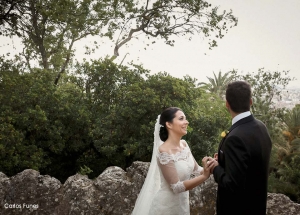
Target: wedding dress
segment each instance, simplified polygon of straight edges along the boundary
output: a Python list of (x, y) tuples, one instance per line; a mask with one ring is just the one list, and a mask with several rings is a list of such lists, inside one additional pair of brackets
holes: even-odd
[(158, 126), (159, 118), (158, 116), (154, 134), (154, 145), (151, 163), (144, 184), (136, 202), (132, 215), (190, 215), (189, 198), (189, 191), (186, 191), (183, 183), (185, 180), (189, 180), (192, 175), (198, 176), (203, 169), (197, 163), (194, 158), (187, 143), (182, 139), (181, 142), (183, 149), (173, 154), (169, 154), (165, 152), (160, 153), (158, 148), (162, 143), (158, 136), (159, 124)]

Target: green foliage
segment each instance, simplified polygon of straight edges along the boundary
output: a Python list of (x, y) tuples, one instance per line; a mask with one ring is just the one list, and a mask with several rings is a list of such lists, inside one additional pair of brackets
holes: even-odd
[[(200, 160), (203, 155), (212, 154), (219, 139), (220, 130), (227, 126), (226, 110), (219, 105), (224, 102), (208, 94), (196, 87), (196, 80), (188, 76), (181, 79), (173, 77), (166, 73), (160, 73), (152, 75), (140, 65), (118, 66), (110, 60), (105, 59), (76, 65), (72, 74), (63, 76), (59, 85), (55, 86), (51, 80), (57, 74), (47, 70), (34, 70), (30, 73), (18, 72), (21, 68), (14, 68), (11, 62), (3, 60), (1, 65), (0, 100), (1, 104), (0, 149), (1, 171), (9, 175), (13, 175), (27, 168), (32, 168), (38, 170), (43, 174), (49, 174), (63, 181), (69, 176), (79, 172), (86, 174), (93, 178), (98, 176), (106, 167), (114, 165), (125, 168), (131, 165), (134, 160), (150, 161), (152, 150), (154, 124), (158, 114), (168, 106), (177, 106), (183, 109), (190, 122), (189, 136), (184, 137), (195, 151), (196, 159)], [(213, 113), (217, 114), (221, 117), (213, 118)]]
[(240, 75), (236, 76), (236, 79), (244, 80), (251, 84), (252, 90), (252, 94), (253, 104), (251, 107), (251, 112), (259, 119), (264, 122), (268, 129), (271, 137), (274, 141), (280, 130), (280, 126), (282, 117), (284, 113), (284, 109), (278, 108), (275, 107), (274, 100), (276, 97), (281, 99), (281, 92), (288, 84), (288, 82), (294, 79), (288, 76), (289, 71), (281, 71), (283, 72), (276, 71), (272, 72), (267, 70), (266, 72), (264, 68), (260, 68), (257, 72), (249, 73), (245, 75)]
[[(287, 194), (294, 200), (299, 202), (299, 142), (299, 107), (289, 111), (275, 108), (273, 100), (289, 82), (288, 72), (270, 72), (260, 68), (258, 72), (239, 76), (235, 70), (209, 78), (208, 93), (197, 86), (196, 80), (188, 76), (181, 79), (172, 77), (167, 73), (152, 74), (140, 65), (118, 66), (108, 59), (101, 59), (90, 62), (74, 63), (74, 44), (84, 38), (95, 36), (109, 39), (115, 45), (112, 60), (119, 55), (119, 49), (133, 38), (143, 37), (149, 40), (147, 46), (159, 38), (169, 45), (175, 45), (174, 36), (190, 37), (195, 34), (209, 38), (210, 48), (217, 46), (215, 38), (222, 38), (229, 28), (237, 25), (237, 18), (233, 16), (231, 11), (220, 13), (217, 8), (202, 0), (179, 1), (161, 0), (140, 2), (128, 0), (114, 1), (76, 0), (40, 1), (36, 0), (12, 1), (4, 0), (0, 7), (0, 33), (7, 36), (17, 35), (24, 46), (23, 52), (10, 61), (0, 56), (0, 170), (10, 176), (28, 168), (34, 169), (64, 181), (67, 177), (76, 173), (86, 174), (93, 178), (99, 175), (108, 166), (115, 165), (126, 168), (135, 160), (150, 161), (153, 141), (153, 129), (157, 115), (166, 107), (175, 106), (182, 108), (189, 121), (189, 132), (185, 137), (198, 161), (205, 155), (213, 155), (220, 140), (220, 133), (230, 127), (230, 117), (224, 107), (223, 94), (227, 83), (234, 79), (245, 79), (252, 85), (254, 104), (252, 108), (253, 114), (267, 125), (274, 143), (271, 162), (270, 190)], [(100, 45), (95, 41), (93, 47), (87, 47), (87, 54), (91, 54)], [(285, 136), (280, 135), (282, 130), (288, 131)]]
[(189, 139), (190, 146), (194, 155), (195, 159), (200, 162), (204, 156), (213, 156), (217, 151), (218, 144), (221, 140), (221, 132), (230, 128), (230, 124), (231, 120), (226, 108), (225, 107), (225, 102), (218, 97), (217, 95), (209, 93), (202, 93), (200, 98), (197, 99), (197, 104), (192, 111), (191, 116), (189, 120), (190, 124), (189, 125), (192, 131), (187, 134), (187, 139)]
[(271, 167), (272, 167), (272, 177), (270, 180), (271, 186), (270, 184), (269, 190), (273, 192), (278, 192), (283, 193), (289, 196), (293, 201), (300, 202), (300, 172), (299, 168), (300, 162), (300, 140), (299, 136), (300, 134), (299, 129), (300, 125), (299, 116), (299, 106), (295, 106), (292, 110), (287, 110), (283, 118), (284, 125), (282, 128), (283, 130), (281, 138), (277, 139), (274, 145)]
[(20, 19), (21, 19), (25, 12), (24, 4), (24, 0), (13, 0), (15, 1), (7, 0), (1, 0), (0, 9), (0, 35), (7, 35), (8, 33), (7, 29), (3, 26), (8, 25), (12, 27), (18, 26), (17, 25)]
[(290, 197), (292, 201), (298, 202), (299, 204), (300, 200), (300, 172), (299, 168), (300, 160), (300, 156), (297, 156), (291, 161), (289, 165), (285, 165), (284, 167), (280, 167), (277, 172), (272, 172), (269, 178), (269, 184), (268, 191), (271, 192), (278, 193), (282, 193)]
[[(153, 130), (157, 115), (166, 107), (175, 106), (182, 108), (187, 116), (194, 117), (192, 109), (197, 108), (197, 99), (202, 95), (200, 90), (195, 87), (195, 80), (189, 77), (182, 79), (175, 78), (166, 73), (159, 73), (151, 76), (148, 71), (137, 65), (132, 64), (130, 68), (123, 66), (118, 66), (106, 58), (102, 61), (93, 61), (92, 64), (86, 63), (77, 66), (77, 72), (81, 76), (76, 81), (86, 92), (90, 102), (90, 110), (92, 117), (93, 127), (91, 134), (93, 141), (92, 145), (93, 149), (89, 157), (88, 153), (79, 161), (86, 164), (95, 171), (90, 177), (96, 177), (104, 169), (99, 167), (100, 162), (104, 168), (111, 165), (116, 165), (124, 168), (130, 165), (135, 160), (150, 161), (152, 152)], [(201, 154), (205, 154), (206, 148), (202, 149)], [(195, 130), (199, 130), (198, 125), (195, 125)], [(94, 159), (99, 161), (95, 164)]]
[(92, 170), (88, 167), (85, 165), (82, 167), (80, 167), (80, 171), (78, 173), (82, 175), (87, 175), (93, 172), (93, 170)]
[(300, 105), (296, 106), (291, 110), (286, 110), (286, 111), (283, 118), (284, 124), (285, 122), (286, 130), (291, 133), (292, 138), (298, 137), (299, 139), (300, 135)]
[(1, 105), (0, 110), (0, 159), (2, 163), (0, 171), (2, 171), (9, 175), (15, 174), (26, 168), (31, 168), (57, 176), (61, 179), (76, 172), (76, 166), (70, 166), (62, 172), (58, 171), (61, 165), (62, 160), (69, 162), (73, 165), (76, 160), (77, 153), (87, 147), (89, 136), (89, 113), (82, 93), (74, 84), (68, 83), (62, 86), (56, 87), (51, 83), (54, 74), (50, 72), (42, 70), (36, 70), (31, 73), (22, 73), (12, 72), (11, 68), (3, 66), (8, 63), (6, 62), (0, 66), (1, 70), (1, 80), (0, 85), (1, 89), (0, 98)]
[(292, 184), (288, 181), (279, 180), (278, 177), (276, 177), (275, 173), (271, 173), (269, 177), (268, 186), (268, 192), (275, 193), (281, 193), (286, 195), (290, 197), (292, 201), (299, 202), (299, 200), (297, 196), (299, 196), (299, 193), (298, 186), (296, 186)]
[[(114, 165), (126, 168), (135, 160), (150, 161), (151, 157), (153, 138), (153, 129), (157, 115), (165, 108), (171, 106), (177, 106), (183, 109), (189, 121), (189, 132), (184, 138), (189, 144), (197, 161), (201, 160), (203, 156), (215, 154), (220, 139), (220, 133), (230, 127), (230, 117), (225, 107), (224, 100), (214, 93), (206, 92), (201, 88), (197, 87), (196, 80), (188, 76), (181, 79), (172, 77), (167, 73), (160, 73), (152, 75), (140, 65), (118, 66), (110, 60), (104, 59), (75, 65), (72, 73), (65, 74), (62, 78), (59, 85), (54, 85), (52, 81), (56, 75), (55, 71), (34, 69), (29, 73), (25, 71), (23, 65), (17, 61), (8, 61), (0, 58), (0, 138), (0, 171), (9, 175), (13, 175), (25, 169), (30, 168), (38, 170), (43, 174), (49, 174), (63, 181), (69, 176), (77, 172), (88, 175), (92, 178), (97, 177), (106, 167)], [(282, 192), (295, 201), (299, 201), (299, 172), (297, 168), (299, 164), (299, 140), (297, 131), (298, 113), (298, 107), (290, 111), (272, 112), (276, 113), (271, 121), (265, 115), (257, 116), (268, 122), (269, 130), (273, 131), (273, 141), (277, 147), (273, 147), (271, 165), (272, 174), (270, 178), (269, 192)], [(254, 83), (256, 103), (255, 112), (268, 114), (273, 108), (272, 103), (260, 103), (257, 95), (262, 95), (269, 98), (269, 93), (274, 93), (274, 88), (263, 88), (264, 81)], [(285, 123), (285, 128), (291, 136), (281, 136), (279, 130), (283, 128), (280, 119)], [(271, 77), (268, 81), (281, 77)]]

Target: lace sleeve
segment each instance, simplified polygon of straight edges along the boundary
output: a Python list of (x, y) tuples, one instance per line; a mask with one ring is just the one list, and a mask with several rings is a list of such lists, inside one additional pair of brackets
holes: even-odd
[(199, 166), (194, 157), (193, 156), (194, 162), (194, 168), (192, 174), (194, 176), (198, 176), (202, 174), (203, 174), (203, 167)]
[(195, 164), (194, 169), (192, 175), (194, 176), (198, 176), (202, 174), (203, 172), (203, 167), (199, 166), (195, 160)]
[(183, 182), (179, 180), (179, 179), (175, 165), (174, 161), (172, 158), (172, 156), (166, 153), (160, 153), (160, 156), (157, 157), (157, 162), (165, 179), (170, 186), (174, 193), (180, 193), (186, 191), (186, 189)]

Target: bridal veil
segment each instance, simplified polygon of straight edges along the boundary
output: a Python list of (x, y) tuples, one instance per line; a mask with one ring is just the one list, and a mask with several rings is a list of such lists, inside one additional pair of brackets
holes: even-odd
[(134, 209), (132, 213), (132, 215), (141, 215), (148, 214), (153, 198), (158, 190), (159, 190), (160, 184), (160, 176), (159, 169), (157, 163), (157, 155), (159, 146), (163, 143), (160, 138), (159, 135), (160, 127), (161, 127), (159, 123), (160, 119), (160, 115), (158, 115), (155, 126), (154, 133), (154, 142), (152, 156), (150, 165), (145, 181), (136, 201)]

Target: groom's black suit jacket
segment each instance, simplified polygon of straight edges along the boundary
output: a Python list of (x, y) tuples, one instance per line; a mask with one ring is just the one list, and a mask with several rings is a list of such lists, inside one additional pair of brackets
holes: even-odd
[(217, 215), (266, 215), (267, 190), (268, 172), (269, 166), (270, 154), (272, 146), (271, 140), (266, 127), (262, 122), (251, 115), (238, 121), (231, 127), (227, 136), (220, 143), (218, 151), (218, 159), (219, 165), (214, 168), (213, 173), (215, 180), (218, 184), (217, 201)]

